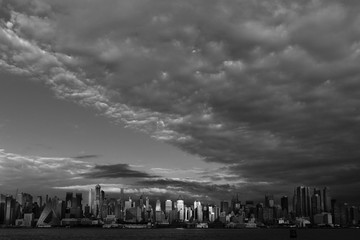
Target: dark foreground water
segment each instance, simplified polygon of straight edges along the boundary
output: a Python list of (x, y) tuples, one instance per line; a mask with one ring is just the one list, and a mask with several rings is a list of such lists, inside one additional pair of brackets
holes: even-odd
[[(107, 239), (111, 240), (120, 239), (170, 239), (174, 240), (183, 239), (189, 239), (210, 240), (214, 239), (229, 240), (235, 239), (238, 240), (265, 240), (274, 239), (278, 240), (293, 239), (295, 238), (290, 238), (289, 229), (112, 229), (90, 228), (73, 228), (67, 229), (63, 228), (41, 229), (0, 229), (0, 240), (21, 239), (48, 240), (66, 240), (83, 239), (98, 240)], [(323, 239), (330, 240), (353, 240), (360, 240), (360, 229), (297, 229), (297, 240), (319, 240)]]

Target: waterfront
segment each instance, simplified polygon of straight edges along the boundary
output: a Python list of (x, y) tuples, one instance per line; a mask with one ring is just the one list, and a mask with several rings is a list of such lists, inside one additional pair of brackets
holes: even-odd
[[(29, 229), (13, 228), (8, 228), (4, 229), (0, 229), (0, 240), (20, 240), (25, 239), (30, 240), (34, 239), (39, 240), (52, 239), (56, 240), (93, 239), (99, 240), (122, 239), (170, 239), (204, 239), (208, 240), (217, 239), (223, 239), (230, 240), (234, 239), (251, 240), (265, 240), (272, 239), (281, 240), (290, 239), (289, 234), (289, 229), (112, 229), (90, 228), (53, 228), (45, 229), (33, 228)], [(325, 239), (330, 240), (334, 239), (351, 240), (360, 239), (360, 229), (297, 229), (298, 240), (314, 240)]]

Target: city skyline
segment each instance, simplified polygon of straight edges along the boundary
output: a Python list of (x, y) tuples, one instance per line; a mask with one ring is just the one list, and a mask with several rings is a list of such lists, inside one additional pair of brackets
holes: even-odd
[(144, 227), (163, 226), (171, 227), (182, 226), (202, 228), (212, 226), (231, 228), (252, 228), (269, 226), (284, 227), (294, 226), (301, 227), (350, 227), (358, 227), (360, 207), (350, 205), (332, 198), (328, 187), (322, 189), (316, 188), (311, 189), (306, 186), (298, 186), (294, 188), (293, 205), (289, 204), (289, 196), (282, 196), (279, 204), (271, 193), (265, 195), (264, 201), (258, 202), (251, 200), (241, 201), (238, 194), (232, 196), (231, 201), (225, 200), (218, 202), (200, 201), (195, 198), (185, 200), (181, 194), (174, 200), (154, 198), (142, 195), (136, 198), (124, 195), (124, 188), (117, 197), (108, 197), (99, 184), (88, 190), (88, 199), (83, 199), (83, 193), (75, 192), (66, 192), (65, 198), (47, 195), (44, 199), (40, 196), (35, 197), (28, 193), (18, 192), (13, 196), (0, 193), (0, 225), (4, 227), (14, 226), (23, 227), (88, 226), (103, 226), (103, 228), (111, 228), (134, 227), (120, 224), (140, 224)]
[(19, 189), (27, 189), (35, 194), (46, 192), (52, 195), (60, 195), (68, 191), (85, 191), (99, 183), (106, 192), (117, 193), (123, 187), (127, 194), (137, 194), (194, 197), (200, 199), (229, 199), (237, 192), (242, 199), (262, 199), (266, 193), (276, 196), (293, 195), (293, 186), (328, 187), (332, 197), (344, 202), (359, 204), (360, 196), (359, 157), (360, 99), (357, 91), (360, 86), (360, 42), (359, 17), (360, 3), (355, 1), (309, 0), (299, 2), (283, 0), (271, 2), (263, 0), (249, 1), (222, 0), (178, 1), (109, 0), (105, 2), (80, 0), (75, 2), (67, 0), (0, 0), (0, 192), (12, 193)]

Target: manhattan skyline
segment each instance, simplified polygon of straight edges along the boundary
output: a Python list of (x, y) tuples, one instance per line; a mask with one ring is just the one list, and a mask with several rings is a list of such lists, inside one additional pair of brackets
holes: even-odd
[(34, 0), (18, 1), (0, 0), (0, 192), (12, 194), (17, 189), (35, 194), (47, 193), (60, 196), (67, 191), (87, 191), (98, 182), (107, 193), (118, 193), (121, 187), (130, 195), (168, 196), (174, 198), (180, 194), (201, 199), (231, 199), (235, 192), (242, 200), (261, 199), (267, 193), (280, 197), (284, 195), (292, 196), (294, 186), (328, 186), (333, 198), (352, 203), (359, 203), (359, 131), (360, 44), (359, 13), (360, 3), (353, 1), (314, 0), (300, 1), (175, 1), (57, 1)]

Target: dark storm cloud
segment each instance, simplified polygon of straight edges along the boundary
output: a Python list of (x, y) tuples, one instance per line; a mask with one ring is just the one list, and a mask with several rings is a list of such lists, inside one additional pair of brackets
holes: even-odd
[(147, 173), (130, 169), (130, 166), (127, 164), (115, 164), (113, 165), (96, 165), (93, 169), (88, 172), (81, 174), (80, 175), (86, 178), (94, 179), (95, 178), (153, 178), (158, 176), (151, 175)]
[(98, 156), (100, 155), (91, 154), (87, 155), (79, 155), (71, 158), (76, 159), (92, 159), (100, 157)]
[[(0, 59), (2, 68), (8, 71), (31, 76), (49, 85), (59, 97), (73, 100), (85, 106), (93, 106), (105, 115), (130, 127), (142, 130), (161, 140), (166, 141), (192, 154), (202, 157), (205, 161), (224, 164), (228, 172), (246, 181), (249, 186), (254, 182), (279, 183), (293, 185), (303, 183), (335, 186), (360, 180), (354, 172), (359, 166), (360, 118), (360, 81), (360, 18), (358, 14), (360, 5), (358, 1), (285, 1), (206, 1), (109, 1), (105, 4), (95, 1), (54, 1), (51, 5), (41, 1), (18, 2), (7, 8), (11, 21), (3, 21), (0, 42), (3, 52)], [(101, 167), (94, 172), (106, 177), (117, 176), (117, 171)], [(118, 165), (119, 171), (127, 171), (127, 165)]]

